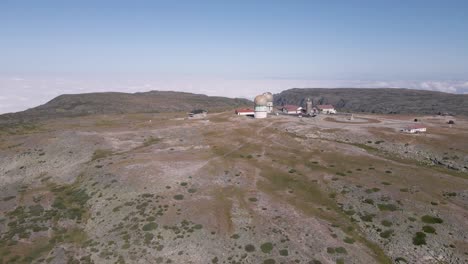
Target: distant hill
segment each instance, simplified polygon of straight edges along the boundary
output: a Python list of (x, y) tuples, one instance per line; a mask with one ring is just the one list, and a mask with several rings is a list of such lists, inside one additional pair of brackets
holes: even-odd
[(305, 89), (293, 88), (274, 95), (274, 105), (292, 104), (304, 106), (306, 98), (311, 98), (314, 105), (321, 104), (333, 104), (339, 111), (352, 112), (360, 112), (390, 114), (408, 113), (421, 114), (429, 114), (448, 113), (458, 115), (468, 115), (468, 95), (443, 93), (441, 92), (419, 90), (388, 88), (365, 89), (357, 88), (337, 88), (333, 89), (321, 88), (305, 88)]
[(94, 114), (117, 114), (134, 113), (151, 112), (155, 113), (160, 112), (167, 112), (190, 111), (194, 109), (204, 109), (212, 111), (216, 111), (251, 105), (251, 101), (245, 99), (208, 96), (206, 95), (181, 92), (163, 91), (149, 91), (151, 92), (133, 93), (134, 94), (113, 92), (78, 94), (67, 94), (58, 96), (47, 103), (43, 105), (20, 112), (0, 115), (0, 123), (13, 123), (32, 120), (37, 120), (61, 117), (73, 117)]

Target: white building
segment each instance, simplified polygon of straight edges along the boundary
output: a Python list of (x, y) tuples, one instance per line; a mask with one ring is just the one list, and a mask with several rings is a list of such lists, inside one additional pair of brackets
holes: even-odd
[(407, 127), (402, 130), (404, 132), (413, 134), (416, 133), (422, 133), (427, 131), (427, 130), (426, 126), (418, 124), (416, 125), (412, 125)]
[(336, 114), (337, 112), (334, 107), (333, 105), (318, 105), (317, 107), (320, 112), (320, 113), (327, 114)]
[(301, 114), (302, 112), (302, 107), (294, 105), (284, 105), (282, 108), (282, 112), (286, 114)]
[(266, 118), (267, 116), (268, 109), (267, 106), (267, 97), (264, 95), (259, 95), (255, 97), (254, 101), (255, 105), (254, 112), (254, 117), (257, 118)]

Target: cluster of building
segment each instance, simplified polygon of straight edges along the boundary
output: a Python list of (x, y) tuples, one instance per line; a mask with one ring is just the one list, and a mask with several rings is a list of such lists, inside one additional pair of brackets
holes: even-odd
[[(273, 95), (269, 92), (256, 96), (254, 100), (254, 109), (248, 108), (238, 109), (234, 112), (238, 115), (247, 116), (251, 116), (257, 118), (265, 118), (274, 111), (273, 104)], [(305, 110), (303, 107), (295, 105), (284, 105), (277, 108), (277, 111), (284, 114), (293, 115), (305, 115), (314, 116), (318, 114), (335, 114), (337, 113), (333, 105), (321, 105), (313, 106), (311, 100), (307, 98)]]
[[(259, 119), (266, 118), (270, 114), (274, 112), (277, 115), (281, 113), (285, 115), (308, 116), (314, 116), (318, 114), (336, 114), (337, 112), (333, 105), (328, 104), (322, 105), (318, 105), (314, 106), (310, 98), (306, 99), (305, 108), (297, 105), (283, 105), (278, 107), (274, 110), (273, 100), (273, 96), (271, 92), (267, 92), (262, 94), (255, 97), (254, 102), (254, 108), (248, 108), (236, 109), (235, 112), (237, 115), (244, 116), (250, 116)], [(425, 125), (419, 124), (415, 124), (401, 129), (402, 132), (414, 134), (417, 133), (424, 133), (427, 129)], [(350, 120), (353, 120), (353, 115), (351, 115)]]

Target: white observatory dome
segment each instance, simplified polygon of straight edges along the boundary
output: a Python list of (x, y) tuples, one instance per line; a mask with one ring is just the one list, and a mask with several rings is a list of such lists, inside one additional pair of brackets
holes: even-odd
[(256, 106), (266, 106), (268, 101), (267, 102), (267, 97), (264, 95), (259, 95), (255, 97), (254, 102)]
[(265, 96), (267, 100), (267, 102), (273, 102), (273, 97), (272, 93), (268, 92), (267, 92), (263, 94)]

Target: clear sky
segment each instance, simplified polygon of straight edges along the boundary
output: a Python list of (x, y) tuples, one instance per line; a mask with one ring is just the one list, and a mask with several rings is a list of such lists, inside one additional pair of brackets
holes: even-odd
[[(141, 90), (152, 88), (199, 91), (198, 87), (211, 83), (209, 88), (216, 95), (234, 87), (220, 85), (227, 80), (252, 80), (249, 90), (258, 80), (268, 80), (262, 88), (275, 79), (288, 89), (284, 80), (303, 80), (302, 85), (320, 85), (319, 80), (326, 80), (324, 86), (350, 86), (359, 79), (367, 83), (407, 85), (411, 87), (462, 93), (468, 92), (468, 1), (395, 0), (341, 1), (165, 1), (47, 1), (0, 0), (0, 79), (0, 105), (4, 100), (3, 112), (13, 109), (4, 105), (14, 95), (34, 104), (25, 94), (50, 94), (47, 99), (56, 93), (46, 88), (76, 91), (113, 90), (112, 84), (124, 91), (133, 91), (131, 85)], [(174, 83), (186, 80), (186, 84), (174, 87)], [(13, 93), (15, 89), (24, 91), (20, 95)], [(281, 86), (271, 83), (272, 90)], [(124, 82), (132, 83), (125, 88)], [(243, 94), (232, 92), (236, 97)]]

